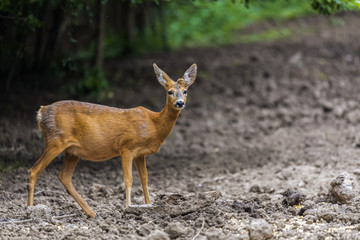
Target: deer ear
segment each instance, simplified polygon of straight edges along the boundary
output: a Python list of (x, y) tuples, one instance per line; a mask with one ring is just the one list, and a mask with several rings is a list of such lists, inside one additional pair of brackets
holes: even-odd
[(191, 85), (195, 80), (197, 72), (197, 66), (196, 64), (192, 64), (190, 68), (184, 73), (184, 78), (183, 76), (186, 86), (187, 84), (187, 87)]
[(165, 87), (166, 86), (168, 81), (169, 81), (169, 78), (167, 74), (163, 71), (154, 63), (153, 65), (154, 71), (159, 82), (159, 83)]

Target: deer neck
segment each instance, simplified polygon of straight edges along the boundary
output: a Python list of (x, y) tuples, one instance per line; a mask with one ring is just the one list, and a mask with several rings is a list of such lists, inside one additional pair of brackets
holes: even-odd
[(166, 105), (163, 109), (159, 114), (159, 118), (158, 127), (159, 125), (158, 131), (160, 136), (165, 139), (170, 133), (174, 126), (176, 122), (181, 110), (177, 110), (171, 107), (167, 104)]

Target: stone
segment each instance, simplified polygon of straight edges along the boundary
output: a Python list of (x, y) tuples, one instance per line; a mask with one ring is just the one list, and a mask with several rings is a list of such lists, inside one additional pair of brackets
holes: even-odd
[(66, 224), (64, 228), (64, 229), (68, 231), (71, 230), (77, 229), (78, 227), (74, 224), (68, 223), (70, 224)]
[(346, 116), (347, 121), (353, 124), (356, 124), (360, 122), (360, 110), (357, 109), (357, 110), (352, 111), (347, 114), (346, 114), (345, 118)]
[(326, 222), (330, 222), (333, 221), (336, 215), (336, 213), (331, 211), (327, 211), (329, 212), (319, 212), (318, 217), (326, 221)]
[(251, 186), (249, 190), (249, 192), (260, 193), (261, 193), (261, 190), (259, 185), (255, 184), (256, 185)]

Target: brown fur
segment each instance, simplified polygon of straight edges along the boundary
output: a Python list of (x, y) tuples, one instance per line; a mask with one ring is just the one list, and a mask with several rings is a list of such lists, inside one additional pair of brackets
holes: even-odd
[[(158, 151), (173, 128), (182, 108), (175, 106), (178, 101), (186, 102), (186, 95), (185, 90), (194, 82), (196, 75), (196, 65), (194, 64), (185, 72), (184, 77), (175, 82), (164, 72), (154, 64), (154, 69), (158, 79), (168, 92), (166, 105), (161, 112), (154, 112), (142, 107), (127, 109), (122, 109), (95, 104), (75, 101), (59, 101), (47, 106), (42, 106), (39, 110), (37, 116), (38, 125), (43, 134), (45, 145), (43, 154), (30, 170), (28, 206), (33, 206), (34, 185), (38, 176), (55, 157), (65, 150), (66, 157), (59, 178), (69, 192), (83, 209), (88, 216), (92, 217), (96, 215), (76, 191), (71, 180), (73, 172), (80, 158), (92, 161), (103, 161), (118, 156), (122, 156), (122, 165), (126, 190), (126, 206), (131, 205), (132, 165), (134, 161), (140, 177), (143, 187), (145, 203), (150, 203), (147, 185), (146, 155), (152, 154)], [(170, 94), (170, 90), (175, 94)]]

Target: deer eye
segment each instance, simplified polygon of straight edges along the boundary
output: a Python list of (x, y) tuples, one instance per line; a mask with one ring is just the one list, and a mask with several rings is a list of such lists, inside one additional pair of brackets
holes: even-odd
[(169, 92), (168, 90), (168, 95), (174, 95), (174, 92), (170, 90)]
[(187, 90), (184, 90), (183, 93), (185, 96), (187, 94)]

